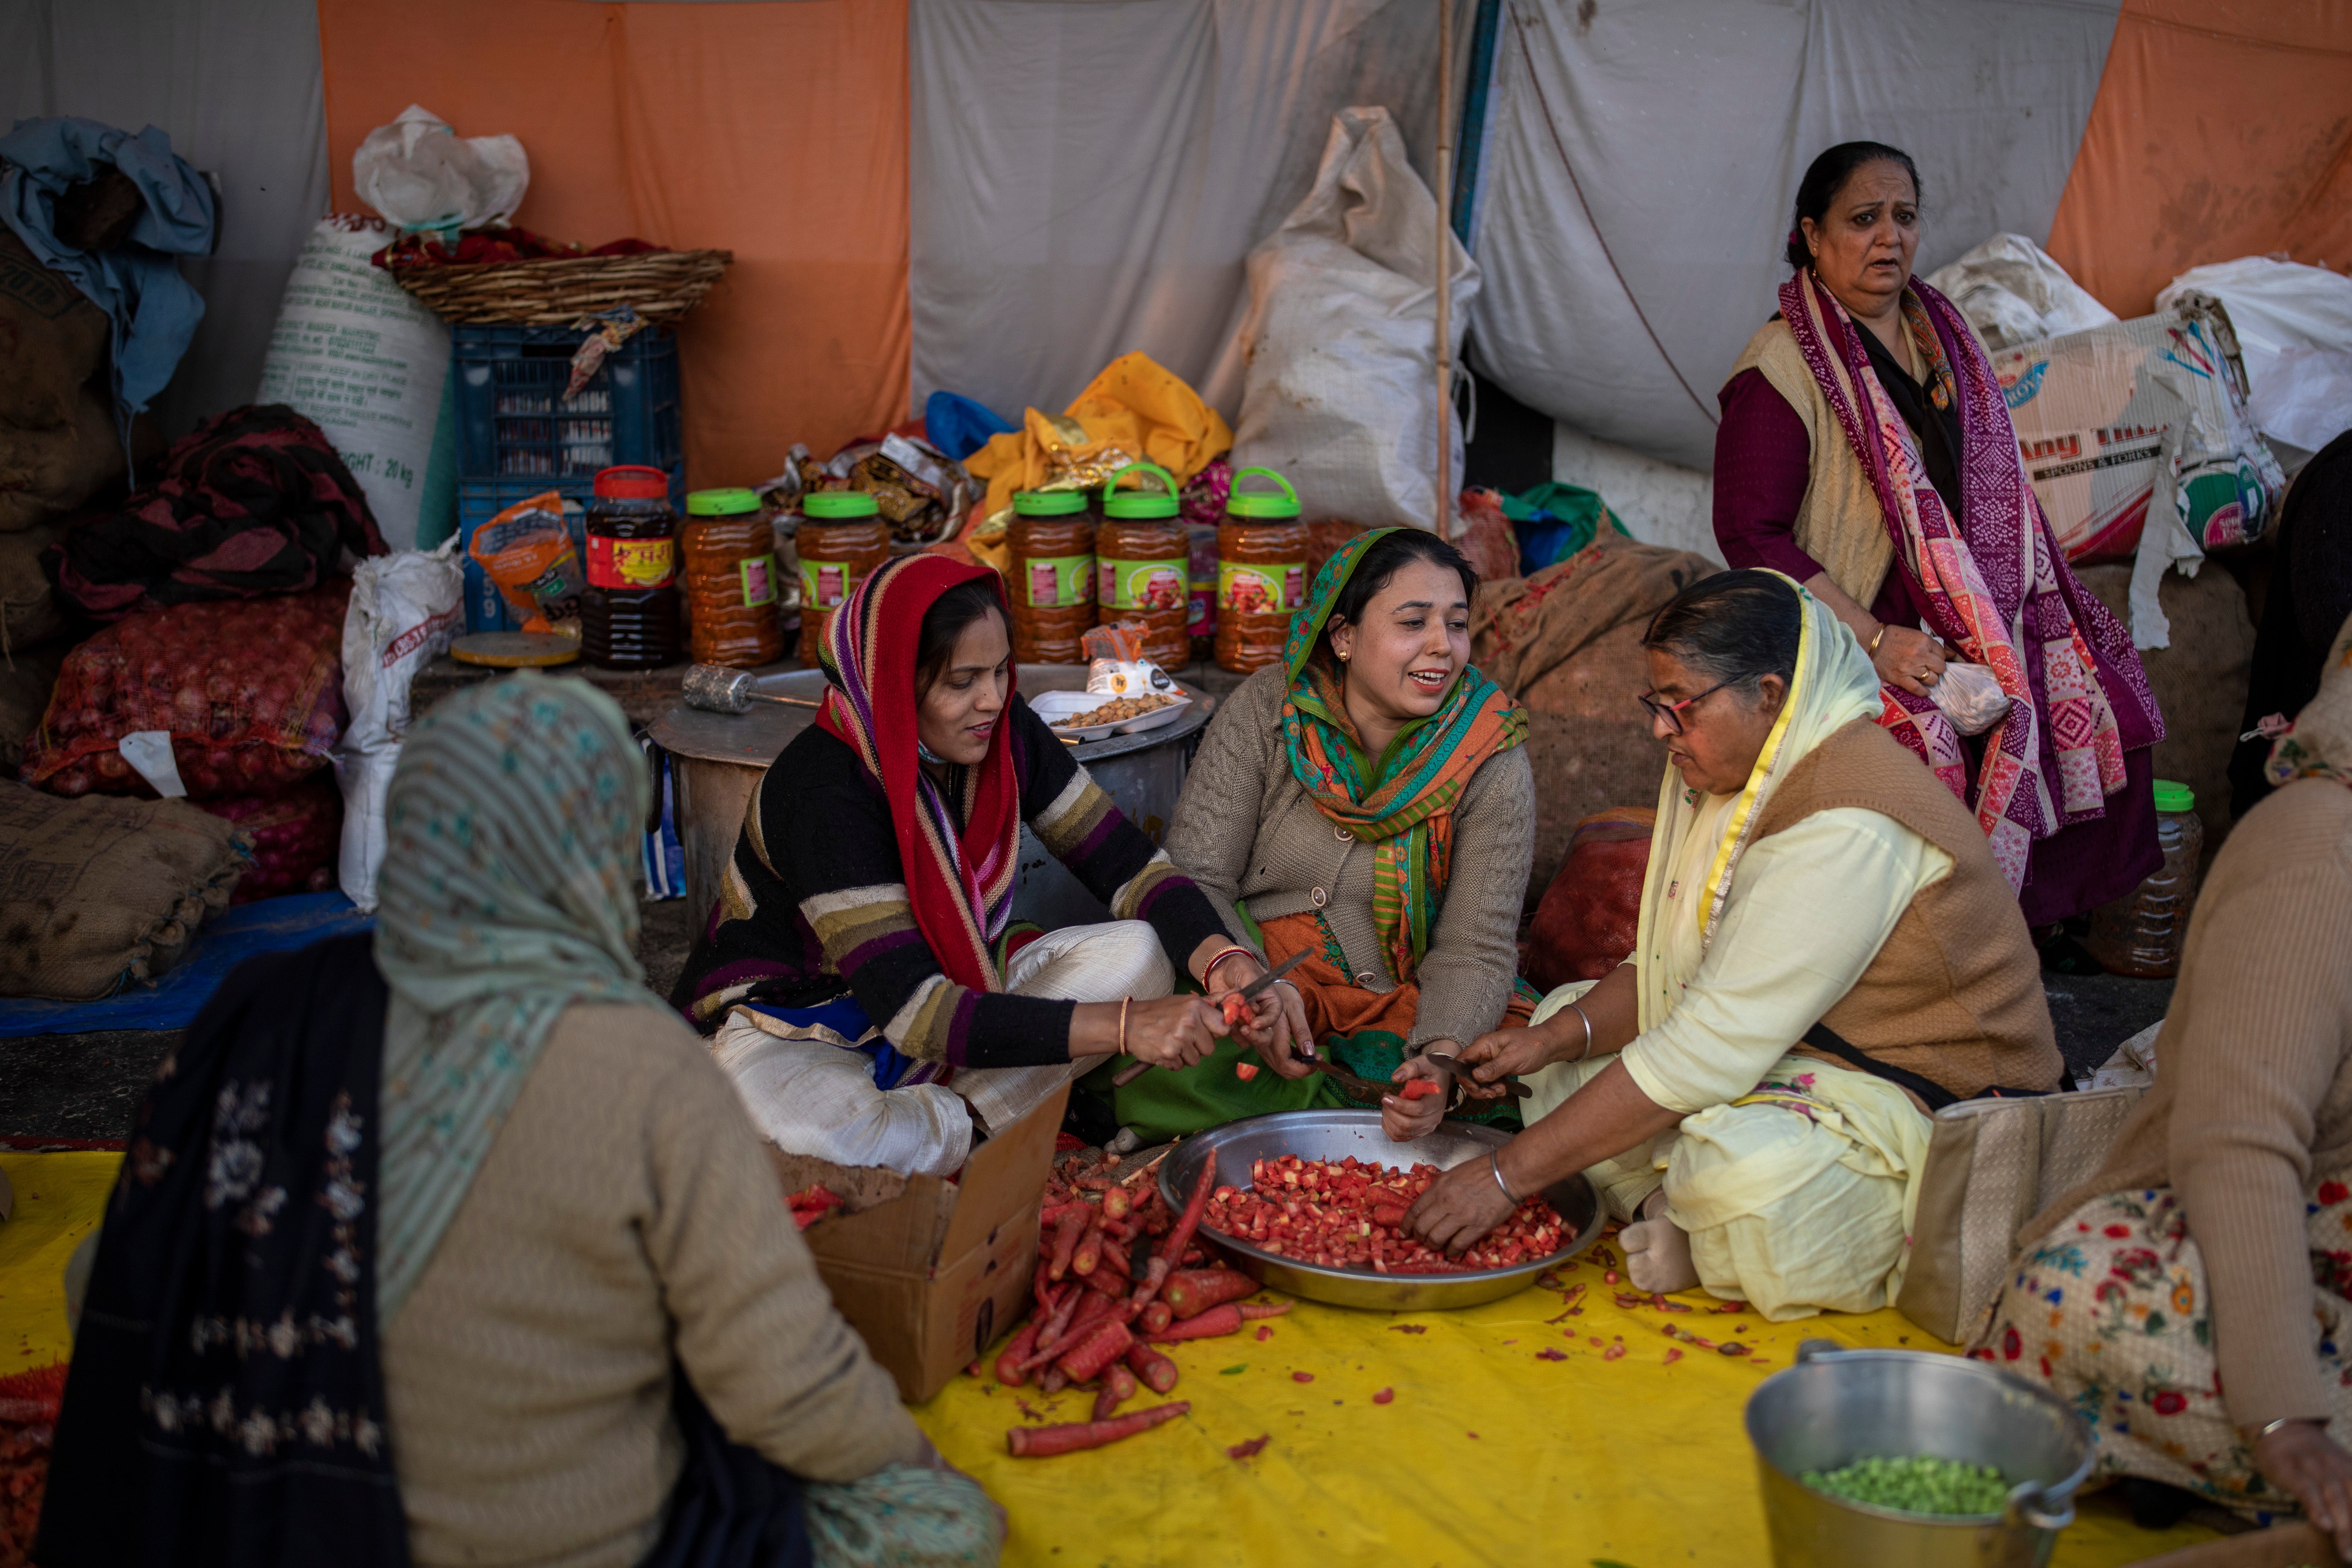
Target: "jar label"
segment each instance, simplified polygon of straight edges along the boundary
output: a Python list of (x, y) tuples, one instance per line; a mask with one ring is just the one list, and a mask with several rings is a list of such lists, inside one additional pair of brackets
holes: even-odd
[(803, 606), (821, 609), (833, 609), (844, 603), (857, 581), (853, 563), (819, 561), (803, 558), (799, 562)]
[(1244, 563), (1220, 559), (1217, 602), (1220, 608), (1240, 614), (1279, 614), (1292, 612), (1304, 606), (1307, 573), (1304, 563)]
[(739, 563), (739, 577), (744, 607), (755, 607), (772, 604), (776, 597), (776, 563), (772, 553), (742, 560)]
[(1213, 637), (1216, 632), (1215, 596), (1213, 584), (1194, 586), (1188, 596), (1188, 635), (1193, 637)]
[(1090, 554), (1057, 557), (1028, 557), (1016, 562), (1027, 605), (1031, 608), (1070, 607), (1094, 601), (1096, 558)]
[(1165, 610), (1181, 607), (1186, 604), (1188, 563), (1183, 558), (1136, 561), (1103, 557), (1098, 562), (1097, 599), (1108, 607), (1121, 610)]
[(628, 540), (593, 534), (587, 539), (589, 549), (587, 574), (590, 586), (611, 589), (643, 589), (665, 586), (674, 579), (676, 569), (676, 542), (670, 539)]

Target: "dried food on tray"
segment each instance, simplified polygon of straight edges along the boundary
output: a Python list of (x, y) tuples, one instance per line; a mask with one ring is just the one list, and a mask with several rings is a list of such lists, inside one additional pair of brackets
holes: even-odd
[(1186, 699), (1166, 695), (1146, 695), (1142, 697), (1116, 699), (1089, 710), (1053, 721), (1053, 726), (1060, 728), (1088, 728), (1128, 721), (1157, 710), (1181, 702)]

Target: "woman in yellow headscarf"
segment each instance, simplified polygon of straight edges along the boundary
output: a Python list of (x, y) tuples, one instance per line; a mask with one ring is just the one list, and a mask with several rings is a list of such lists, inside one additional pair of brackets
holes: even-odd
[[(2028, 930), (1984, 837), (1965, 807), (1875, 721), (1878, 679), (1854, 636), (1817, 600), (1778, 572), (1726, 572), (1689, 587), (1659, 613), (1643, 637), (1653, 690), (1640, 697), (1668, 751), (1634, 955), (1605, 979), (1555, 990), (1526, 1026), (1486, 1034), (1463, 1053), (1482, 1080), (1519, 1074), (1533, 1089), (1528, 1130), (1491, 1160), (1453, 1169), (1408, 1214), (1408, 1230), (1457, 1251), (1506, 1217), (1520, 1194), (1584, 1170), (1621, 1219), (1634, 1285), (1654, 1291), (1700, 1285), (1779, 1319), (1882, 1307), (1899, 1286), (1908, 1222), (1933, 1109), (1999, 1089), (2039, 1092), (2056, 1087), (2061, 1067)], [(1433, 1101), (1399, 1102), (1386, 1112), (1392, 1136), (1417, 1136)]]

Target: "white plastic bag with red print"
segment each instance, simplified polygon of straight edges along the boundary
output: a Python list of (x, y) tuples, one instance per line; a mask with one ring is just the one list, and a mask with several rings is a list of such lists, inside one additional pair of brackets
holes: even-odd
[(344, 691), (352, 717), (336, 760), (344, 802), (338, 877), (343, 890), (363, 912), (376, 908), (376, 882), (386, 844), (384, 812), (386, 791), (410, 718), (410, 688), (416, 672), (446, 649), (463, 627), (463, 582), (454, 537), (434, 552), (403, 552), (362, 562), (355, 572), (349, 612), (343, 629)]
[[(341, 634), (352, 583), (338, 577), (305, 593), (263, 598), (189, 603), (129, 616), (79, 646), (68, 656), (41, 727), (26, 743), (23, 779), (58, 795), (158, 794), (149, 775), (175, 773), (186, 797), (200, 800), (277, 794), (327, 764), (345, 722)], [(121, 750), (127, 740), (157, 749), (167, 735), (170, 752), (137, 766)]]

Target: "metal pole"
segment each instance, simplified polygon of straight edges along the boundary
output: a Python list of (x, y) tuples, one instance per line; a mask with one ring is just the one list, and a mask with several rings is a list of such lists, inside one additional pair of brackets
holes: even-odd
[(1436, 164), (1436, 239), (1437, 243), (1435, 340), (1437, 401), (1436, 531), (1442, 539), (1453, 538), (1454, 509), (1450, 443), (1453, 366), (1450, 344), (1450, 295), (1452, 168), (1455, 132), (1452, 90), (1454, 68), (1454, 0), (1439, 0), (1439, 90)]

